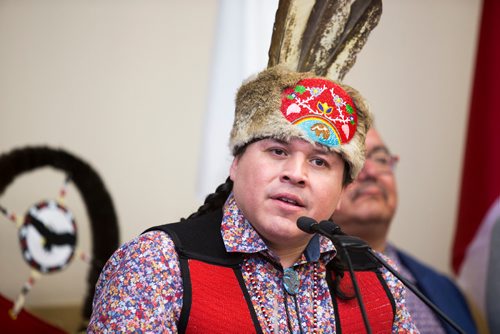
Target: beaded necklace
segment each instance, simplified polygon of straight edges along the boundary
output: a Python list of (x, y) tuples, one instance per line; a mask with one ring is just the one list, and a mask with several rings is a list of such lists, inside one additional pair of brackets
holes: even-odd
[[(274, 333), (275, 331), (270, 317), (265, 307), (265, 301), (261, 291), (258, 286), (256, 279), (254, 275), (255, 270), (251, 268), (251, 267), (247, 260), (244, 265), (244, 268), (248, 275), (250, 282), (250, 287), (252, 292), (257, 298), (258, 305), (261, 311), (266, 323), (268, 329), (270, 333)], [(319, 262), (313, 264), (313, 328), (312, 333), (318, 333), (318, 326), (317, 311), (319, 302), (318, 299), (318, 292), (319, 274), (318, 272)], [(295, 298), (295, 293), (290, 293), (289, 289), (285, 288), (288, 294), (293, 296)], [(300, 319), (298, 319), (300, 327)], [(297, 284), (297, 291), (298, 289), (298, 282)], [(291, 290), (292, 292), (295, 290)]]

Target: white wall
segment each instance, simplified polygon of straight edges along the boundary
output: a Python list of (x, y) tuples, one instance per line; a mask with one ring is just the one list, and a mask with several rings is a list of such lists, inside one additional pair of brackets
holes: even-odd
[[(47, 144), (53, 147), (62, 147), (90, 163), (100, 174), (113, 198), (121, 225), (121, 240), (128, 240), (151, 225), (175, 221), (197, 208), (196, 187), (196, 170), (199, 153), (202, 113), (205, 108), (206, 95), (217, 7), (215, 0), (165, 1), (106, 0), (84, 1), (47, 0), (18, 1), (0, 1), (0, 153), (30, 144)], [(63, 181), (62, 173), (45, 170), (17, 178), (0, 198), (0, 204), (22, 215), (29, 206), (42, 198), (55, 197)], [(66, 272), (43, 278), (29, 295), (28, 304), (81, 302), (85, 284), (86, 266), (76, 260)], [(29, 272), (21, 257), (14, 226), (0, 216), (1, 273), (0, 292), (12, 298), (16, 296)], [(74, 211), (81, 229), (88, 229), (87, 217), (74, 187), (70, 187), (67, 205)], [(83, 248), (89, 252), (88, 231), (82, 231)]]
[[(84, 1), (44, 0), (5, 1), (0, 2), (0, 152), (4, 153), (14, 148), (43, 144), (66, 149), (90, 163), (102, 176), (114, 200), (119, 217), (122, 241), (127, 241), (151, 225), (175, 221), (196, 209), (199, 205), (196, 190), (203, 113), (206, 105), (217, 7), (217, 0), (163, 1), (104, 0)], [(464, 136), (480, 6), (478, 0), (386, 0), (381, 20), (345, 81), (360, 90), (369, 100), (377, 118), (377, 125), (393, 150), (402, 156), (398, 171), (401, 204), (391, 234), (394, 241), (445, 272), (449, 272), (449, 258), (456, 214)], [(43, 170), (18, 177), (0, 198), (0, 204), (21, 215), (33, 203), (43, 198), (55, 197), (63, 181), (62, 174), (49, 170)], [(76, 260), (65, 272), (42, 278), (29, 295), (28, 305), (75, 303), (83, 300), (85, 265)], [(14, 299), (30, 271), (21, 258), (14, 225), (0, 216), (0, 293)], [(67, 203), (77, 217), (81, 234), (81, 248), (89, 251), (87, 218), (75, 188), (71, 185)]]

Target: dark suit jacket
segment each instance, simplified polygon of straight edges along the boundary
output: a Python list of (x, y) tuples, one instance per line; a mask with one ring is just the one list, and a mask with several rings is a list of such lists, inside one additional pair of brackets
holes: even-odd
[[(422, 293), (430, 300), (444, 313), (468, 334), (473, 334), (477, 333), (476, 326), (466, 301), (464, 297), (456, 285), (447, 277), (443, 275), (409, 255), (396, 248), (396, 250), (401, 262), (413, 275), (417, 281), (417, 286)], [(443, 325), (447, 333), (457, 333), (454, 329), (438, 316), (437, 317)]]

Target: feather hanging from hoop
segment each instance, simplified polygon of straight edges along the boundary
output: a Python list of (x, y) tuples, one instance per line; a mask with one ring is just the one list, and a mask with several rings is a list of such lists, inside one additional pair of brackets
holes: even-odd
[(362, 48), (366, 42), (370, 33), (378, 23), (382, 12), (382, 0), (280, 0), (275, 20), (269, 55), (268, 68), (279, 64), (286, 65), (289, 69), (301, 72), (311, 71), (320, 76), (324, 76), (334, 80), (341, 80), (353, 65), (357, 54)]

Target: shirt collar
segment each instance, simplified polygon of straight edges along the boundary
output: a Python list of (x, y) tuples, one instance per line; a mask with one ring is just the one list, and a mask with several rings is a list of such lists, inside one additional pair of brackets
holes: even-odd
[[(238, 207), (232, 193), (231, 192), (223, 208), (223, 216), (221, 226), (221, 233), (225, 247), (228, 252), (253, 253), (257, 253), (262, 252), (272, 256), (267, 246), (260, 236), (247, 219), (243, 215), (241, 211)], [(332, 258), (335, 256), (336, 252), (335, 248), (330, 240), (320, 235), (315, 235), (310, 241), (298, 263), (313, 262), (317, 261), (321, 256), (326, 255)]]

